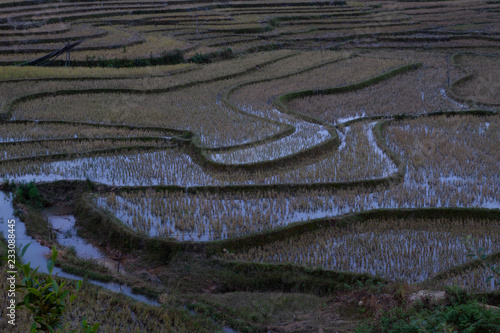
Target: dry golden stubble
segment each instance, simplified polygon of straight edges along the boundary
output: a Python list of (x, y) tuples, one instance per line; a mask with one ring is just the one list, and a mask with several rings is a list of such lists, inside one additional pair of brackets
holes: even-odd
[(401, 74), (358, 91), (328, 95), (321, 95), (297, 99), (290, 102), (290, 107), (295, 110), (300, 110), (305, 114), (319, 118), (332, 124), (336, 124), (352, 117), (393, 115), (402, 114), (420, 114), (438, 111), (459, 110), (467, 110), (468, 106), (456, 102), (448, 97), (446, 93), (446, 69), (425, 66), (421, 69)]
[[(468, 292), (493, 292), (499, 288), (495, 284), (495, 279), (490, 279), (488, 278), (494, 275), (491, 269), (487, 267), (480, 266), (479, 268), (468, 269), (453, 276), (443, 280), (439, 282), (440, 285), (445, 286), (457, 286), (464, 289)], [(498, 261), (492, 265), (498, 267), (499, 262)]]
[(31, 123), (15, 123), (10, 123), (0, 124), (0, 142), (9, 142), (60, 139), (89, 138), (103, 138), (128, 137), (149, 136), (164, 137), (168, 132), (158, 130), (146, 129), (131, 129), (116, 127), (106, 127), (83, 125), (44, 123), (33, 122)]
[(500, 57), (496, 56), (464, 54), (455, 57), (456, 62), (467, 74), (472, 75), (472, 79), (461, 82), (453, 87), (453, 91), (458, 97), (467, 99), (473, 103), (500, 104), (500, 83), (498, 79), (500, 72), (499, 68), (500, 62)]
[[(177, 202), (178, 207), (183, 207), (178, 216), (173, 210), (165, 209), (162, 214), (162, 221), (173, 221), (177, 218), (182, 219), (182, 209), (188, 209), (196, 200), (196, 207), (210, 207), (210, 209), (195, 211), (193, 217), (200, 222), (198, 230), (211, 230), (203, 219), (220, 221), (219, 228), (222, 224), (222, 234), (216, 233), (210, 237), (222, 237), (240, 235), (285, 225), (293, 222), (316, 217), (331, 216), (357, 211), (379, 208), (437, 207), (492, 207), (499, 206), (500, 180), (496, 171), (499, 158), (495, 148), (498, 144), (499, 117), (473, 117), (464, 115), (452, 117), (430, 117), (396, 122), (387, 128), (387, 139), (390, 147), (398, 153), (406, 166), (407, 172), (404, 182), (387, 187), (381, 187), (374, 189), (363, 189), (359, 188), (347, 190), (298, 192), (291, 196), (284, 193), (260, 192), (235, 196), (229, 195), (179, 194), (161, 193), (158, 203)], [(132, 192), (124, 203), (148, 208), (146, 203), (138, 202)], [(230, 212), (230, 219), (224, 219), (226, 212)], [(153, 226), (159, 222), (152, 220)], [(346, 170), (353, 168), (346, 165)], [(371, 168), (368, 163), (365, 168)], [(180, 237), (182, 233), (175, 234)]]
[(106, 149), (127, 147), (134, 146), (161, 146), (165, 144), (165, 140), (84, 140), (75, 139), (71, 140), (43, 141), (29, 143), (23, 142), (16, 144), (0, 144), (2, 148), (3, 153), (0, 157), (0, 160), (5, 160), (30, 157), (43, 156), (55, 154), (73, 154)]
[(308, 233), (286, 241), (280, 241), (267, 245), (256, 247), (235, 255), (237, 259), (264, 262), (290, 262), (337, 270), (379, 275), (392, 280), (402, 279), (411, 283), (421, 282), (441, 271), (468, 261), (463, 238), (468, 234), (474, 233), (476, 246), (483, 247), (489, 253), (499, 250), (498, 241), (498, 233), (491, 234), (491, 230), (500, 230), (499, 221), (466, 219), (410, 219), (401, 220), (396, 219), (374, 220), (351, 224), (346, 227), (335, 226), (324, 230)]

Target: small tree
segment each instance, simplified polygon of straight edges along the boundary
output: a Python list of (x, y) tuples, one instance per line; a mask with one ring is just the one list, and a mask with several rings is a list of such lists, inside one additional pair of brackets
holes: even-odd
[[(70, 294), (70, 290), (66, 287), (66, 282), (58, 283), (52, 276), (54, 265), (58, 252), (53, 245), (51, 259), (47, 263), (48, 275), (43, 275), (37, 272), (39, 267), (32, 270), (29, 263), (16, 262), (16, 265), (23, 274), (22, 283), (16, 286), (16, 290), (24, 294), (24, 298), (23, 302), (17, 305), (16, 308), (27, 308), (33, 315), (34, 322), (29, 330), (33, 333), (38, 332), (55, 332), (55, 329), (62, 329), (62, 318), (67, 306), (75, 300), (76, 294)], [(81, 324), (83, 331), (87, 333), (92, 333), (97, 332), (100, 324), (90, 326), (84, 318)], [(22, 257), (25, 253), (29, 245), (24, 246), (20, 253)], [(81, 289), (82, 281), (78, 281), (76, 287), (77, 292)]]

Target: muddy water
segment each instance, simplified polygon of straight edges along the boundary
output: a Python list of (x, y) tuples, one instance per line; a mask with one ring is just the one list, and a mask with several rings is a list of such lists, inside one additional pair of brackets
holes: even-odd
[(63, 246), (72, 247), (75, 249), (78, 256), (84, 259), (92, 259), (101, 260), (106, 257), (100, 250), (77, 235), (75, 225), (75, 217), (64, 212), (61, 212), (61, 207), (52, 207), (43, 211), (43, 215), (47, 218), (54, 231), (58, 243)]
[[(0, 191), (0, 225), (3, 236), (7, 239), (8, 235), (8, 220), (15, 220), (15, 228), (16, 244), (19, 249), (30, 242), (30, 245), (23, 258), (24, 262), (31, 262), (31, 268), (40, 267), (39, 272), (47, 273), (46, 258), (50, 252), (49, 248), (41, 245), (34, 239), (26, 233), (25, 225), (14, 214), (14, 210), (12, 206), (12, 198), (10, 194)], [(104, 255), (95, 247), (76, 235), (74, 228), (74, 217), (70, 215), (62, 216), (51, 215), (49, 210), (47, 217), (59, 231), (57, 231), (57, 241), (61, 240), (63, 245), (74, 245), (78, 254), (89, 259), (102, 259)], [(121, 293), (143, 303), (159, 306), (160, 304), (155, 300), (133, 293), (130, 287), (116, 283), (107, 283), (88, 279), (88, 282), (102, 287), (114, 292)], [(53, 274), (62, 277), (75, 280), (82, 280), (82, 277), (64, 272), (59, 267), (54, 267)]]

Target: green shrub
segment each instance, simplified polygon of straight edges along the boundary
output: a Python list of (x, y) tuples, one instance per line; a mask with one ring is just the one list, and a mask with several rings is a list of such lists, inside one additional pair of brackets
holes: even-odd
[(185, 61), (182, 51), (178, 49), (174, 50), (174, 51), (162, 54), (161, 59), (161, 64), (164, 65), (171, 65), (178, 64), (186, 62)]
[(14, 199), (14, 203), (19, 203), (26, 204), (34, 208), (43, 208), (48, 202), (43, 198), (39, 192), (34, 180), (27, 183), (25, 182), (20, 182), (17, 186), (15, 193)]
[[(25, 308), (33, 314), (33, 323), (30, 329), (30, 333), (41, 332), (54, 332), (56, 328), (63, 331), (62, 318), (67, 306), (75, 300), (76, 294), (70, 294), (70, 290), (66, 286), (66, 282), (59, 283), (52, 276), (55, 261), (57, 257), (58, 252), (53, 246), (51, 259), (47, 263), (48, 275), (37, 273), (38, 268), (31, 270), (30, 263), (24, 264), (19, 260), (16, 260), (16, 265), (23, 276), (21, 284), (16, 285), (16, 291), (24, 294), (24, 298), (23, 302), (16, 305), (16, 308)], [(100, 324), (90, 326), (84, 318), (81, 324), (83, 331), (87, 333), (92, 333), (97, 332)], [(22, 258), (29, 245), (28, 243), (20, 252)], [(78, 292), (83, 282), (79, 281), (76, 286), (76, 291)]]
[(454, 305), (458, 305), (465, 304), (470, 301), (470, 298), (465, 290), (459, 287), (453, 286), (446, 286), (445, 289), (447, 302), (450, 304)]
[(471, 302), (466, 304), (461, 304), (442, 308), (435, 312), (417, 319), (411, 323), (411, 328), (422, 328), (429, 332), (436, 331), (442, 331), (451, 330), (461, 332), (500, 332), (500, 311), (495, 311), (487, 309), (483, 305), (476, 302)]
[(207, 55), (196, 53), (195, 56), (192, 57), (188, 60), (191, 62), (199, 64), (207, 64), (211, 62), (209, 57)]
[[(396, 308), (390, 311), (380, 319), (379, 327), (375, 331), (398, 333), (441, 332), (500, 332), (500, 311), (487, 308), (476, 301), (469, 301), (469, 297), (456, 287), (447, 291), (452, 293), (453, 304), (427, 308), (420, 306), (416, 306), (410, 309)], [(364, 327), (360, 327), (360, 333)]]
[(14, 189), (16, 185), (14, 180), (12, 181), (11, 181), (8, 179), (4, 179), (2, 189), (6, 191), (10, 191)]

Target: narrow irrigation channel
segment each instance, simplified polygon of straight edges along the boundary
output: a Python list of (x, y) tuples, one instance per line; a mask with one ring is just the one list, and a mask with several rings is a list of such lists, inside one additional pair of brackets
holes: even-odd
[[(12, 204), (13, 199), (11, 193), (0, 191), (0, 225), (4, 238), (8, 239), (8, 225), (7, 221), (14, 219), (15, 223), (16, 246), (20, 248), (29, 243), (31, 243), (23, 257), (23, 262), (31, 262), (31, 268), (39, 267), (38, 271), (44, 273), (48, 273), (46, 265), (47, 261), (46, 257), (50, 252), (49, 248), (40, 244), (38, 241), (27, 234), (25, 224), (15, 216), (15, 211)], [(63, 213), (58, 207), (52, 207), (43, 211), (43, 215), (47, 218), (54, 229), (58, 243), (63, 246), (73, 246), (80, 257), (95, 260), (104, 264), (112, 262), (112, 260), (108, 258), (96, 247), (77, 235), (75, 227), (75, 216)], [(103, 282), (90, 279), (86, 279), (90, 283), (100, 286), (113, 292), (120, 293), (140, 302), (155, 306), (161, 306), (159, 302), (143, 295), (133, 293), (131, 288), (125, 285), (111, 282)], [(84, 280), (81, 276), (67, 273), (58, 267), (54, 267), (53, 274), (63, 278), (75, 280)], [(234, 329), (222, 325), (221, 330), (225, 333), (238, 333)], [(189, 310), (187, 311), (193, 315), (197, 315), (195, 311)]]
[[(3, 235), (7, 240), (8, 234), (8, 228), (7, 221), (13, 219), (15, 220), (16, 247), (20, 248), (26, 244), (31, 243), (23, 258), (24, 263), (31, 262), (31, 267), (35, 268), (39, 267), (39, 272), (48, 273), (46, 265), (47, 260), (45, 256), (50, 252), (49, 248), (42, 245), (26, 233), (25, 224), (16, 217), (14, 209), (12, 205), (12, 198), (11, 194), (0, 191), (0, 223)], [(104, 259), (105, 256), (95, 247), (76, 235), (74, 228), (74, 217), (70, 215), (64, 216), (50, 215), (50, 210), (47, 216), (52, 222), (55, 227), (60, 229), (57, 233), (57, 240), (62, 245), (70, 245), (74, 246), (78, 253), (86, 253), (88, 259)], [(88, 279), (88, 282), (102, 287), (114, 292), (120, 293), (130, 297), (138, 301), (152, 305), (159, 306), (158, 302), (145, 296), (133, 293), (131, 288), (125, 285), (111, 282), (104, 282)], [(60, 277), (76, 280), (82, 280), (82, 277), (64, 272), (58, 267), (54, 267), (53, 273)]]

